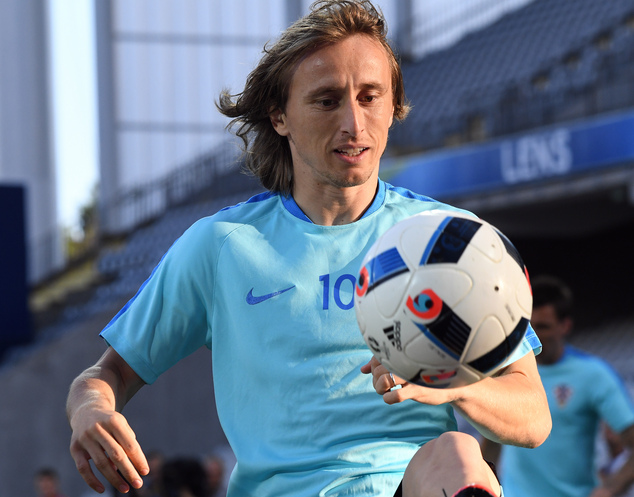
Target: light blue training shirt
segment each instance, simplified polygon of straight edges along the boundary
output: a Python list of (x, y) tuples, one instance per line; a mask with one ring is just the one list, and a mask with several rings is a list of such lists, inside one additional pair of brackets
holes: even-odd
[[(364, 254), (379, 236), (397, 222), (423, 210), (452, 207), (379, 181), (376, 198), (361, 219), (345, 226), (322, 226), (311, 223), (292, 198), (266, 192), (197, 222), (175, 242), (136, 295), (102, 331), (102, 336), (148, 384), (154, 382), (161, 373), (203, 345), (211, 349), (216, 402), (220, 423), (238, 460), (229, 485), (229, 497), (310, 497), (321, 496), (392, 497), (412, 456), (422, 444), (457, 427), (451, 406), (429, 406), (410, 401), (387, 406), (373, 388), (371, 376), (360, 374), (360, 367), (372, 357), (360, 333), (352, 304), (356, 279)], [(514, 360), (541, 346), (531, 328), (515, 354)]]

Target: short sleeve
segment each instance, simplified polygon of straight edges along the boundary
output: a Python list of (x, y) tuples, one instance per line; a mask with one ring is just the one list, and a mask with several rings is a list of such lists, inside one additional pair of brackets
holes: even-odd
[(542, 345), (533, 329), (531, 325), (529, 324), (525, 335), (522, 341), (513, 354), (509, 357), (504, 366), (508, 366), (519, 359), (523, 357), (528, 353), (532, 351), (536, 356), (542, 351)]
[(597, 358), (595, 365), (596, 370), (593, 376), (593, 381), (596, 385), (594, 389), (593, 395), (599, 416), (616, 432), (621, 432), (630, 426), (634, 424), (634, 406), (625, 385), (614, 369), (609, 364), (602, 360)]
[(152, 383), (164, 372), (180, 360), (204, 345), (211, 347), (207, 315), (211, 304), (213, 273), (213, 264), (201, 250), (202, 243), (196, 229), (190, 228), (168, 251), (136, 294), (121, 310), (101, 332), (102, 338), (113, 347), (146, 383)]

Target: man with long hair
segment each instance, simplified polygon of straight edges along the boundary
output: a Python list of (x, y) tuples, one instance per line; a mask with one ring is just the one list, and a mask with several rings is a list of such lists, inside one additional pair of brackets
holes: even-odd
[(440, 390), (421, 387), (392, 375), (371, 356), (360, 334), (352, 307), (356, 273), (366, 251), (386, 229), (403, 219), (426, 209), (457, 209), (379, 180), (379, 166), (393, 121), (404, 119), (408, 111), (399, 64), (386, 38), (387, 26), (381, 13), (368, 1), (329, 1), (315, 2), (309, 14), (290, 26), (265, 53), (238, 95), (222, 94), (217, 104), (244, 142), (246, 165), (269, 191), (197, 222), (172, 246), (139, 292), (101, 333), (110, 347), (96, 365), (83, 373), (71, 385), (67, 407), (72, 430), (71, 451), (80, 473), (93, 489), (104, 489), (88, 465), (91, 458), (100, 472), (117, 488), (138, 488), (148, 470), (145, 457), (120, 409), (140, 388), (202, 345), (211, 348), (215, 394), (219, 418), (237, 461), (228, 489), (229, 497), (300, 496), (500, 496), (502, 491), (490, 465), (482, 458), (476, 438), (457, 432), (453, 409), (457, 409), (491, 439), (531, 447), (541, 444), (550, 431), (550, 419), (534, 356), (540, 345), (531, 329), (511, 360), (497, 376), (463, 388)]

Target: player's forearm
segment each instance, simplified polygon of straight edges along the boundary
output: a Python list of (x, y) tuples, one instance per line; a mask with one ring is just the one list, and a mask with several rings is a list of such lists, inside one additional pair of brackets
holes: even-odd
[(79, 472), (89, 486), (100, 493), (104, 491), (103, 483), (96, 477), (90, 463), (91, 459), (95, 467), (111, 484), (125, 494), (131, 487), (138, 488), (142, 486), (141, 475), (147, 474), (149, 470), (146, 459), (137, 441), (134, 433), (121, 411), (126, 403), (144, 383), (140, 378), (111, 347), (94, 366), (86, 370), (72, 382), (67, 401), (67, 413), (72, 431), (70, 451)]
[(112, 349), (109, 349), (95, 365), (87, 369), (74, 380), (70, 388), (66, 406), (68, 419), (71, 420), (76, 411), (83, 407), (90, 407), (105, 410), (121, 411), (130, 398), (139, 390), (144, 383), (122, 360)]
[(108, 379), (108, 373), (104, 373), (103, 369), (98, 366), (93, 366), (85, 371), (75, 379), (71, 385), (68, 396), (66, 406), (66, 410), (69, 421), (71, 421), (75, 413), (79, 410), (86, 407), (96, 408), (106, 410), (121, 410), (125, 403), (122, 399), (118, 401), (117, 398), (119, 389), (116, 384), (112, 379)]
[(551, 428), (551, 418), (546, 398), (540, 383), (522, 373), (513, 373), (494, 378), (489, 378), (463, 389), (464, 395), (451, 404), (478, 429), (482, 435), (496, 442), (527, 447), (537, 447), (547, 438)]

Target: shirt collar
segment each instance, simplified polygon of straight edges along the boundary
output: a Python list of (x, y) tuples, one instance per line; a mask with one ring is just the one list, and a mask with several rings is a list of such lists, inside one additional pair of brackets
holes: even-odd
[[(379, 179), (377, 192), (369, 208), (366, 210), (361, 218), (362, 219), (372, 214), (378, 210), (384, 202), (386, 190), (385, 182)], [(287, 196), (281, 196), (282, 201), (287, 211), (297, 218), (312, 224), (312, 222), (301, 209), (297, 204), (291, 194)]]

